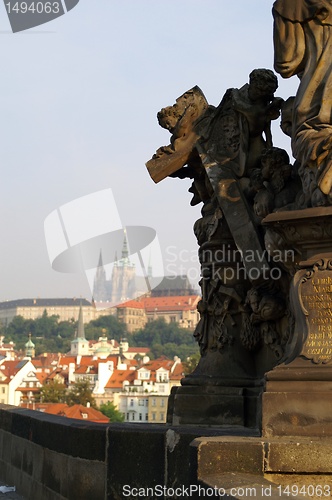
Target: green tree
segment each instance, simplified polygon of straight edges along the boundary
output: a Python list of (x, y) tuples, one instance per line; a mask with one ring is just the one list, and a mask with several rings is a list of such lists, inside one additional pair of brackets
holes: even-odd
[(63, 339), (71, 340), (74, 338), (75, 330), (75, 322), (73, 321), (60, 321), (57, 326), (57, 336), (59, 336)]
[(53, 381), (44, 385), (40, 392), (40, 398), (42, 402), (49, 403), (60, 403), (65, 402), (66, 396), (66, 387), (58, 381)]
[(157, 358), (163, 355), (172, 358), (178, 355), (182, 360), (198, 352), (198, 347), (193, 337), (191, 330), (181, 328), (177, 323), (166, 323), (164, 319), (159, 319), (146, 324), (145, 327), (134, 333), (129, 339), (130, 343), (139, 347), (142, 346), (149, 346), (151, 353), (151, 358)]
[(20, 316), (15, 316), (8, 326), (4, 328), (3, 332), (2, 332), (5, 337), (7, 342), (12, 341), (15, 345), (16, 350), (24, 350), (25, 344), (28, 340), (28, 335), (31, 331), (32, 323), (33, 325), (33, 320), (28, 320), (19, 315)]
[(110, 423), (117, 422), (123, 422), (124, 420), (124, 416), (117, 408), (112, 402), (109, 401), (105, 404), (101, 404), (99, 408), (99, 412), (100, 411), (110, 419)]
[(186, 375), (191, 374), (197, 366), (200, 359), (200, 353), (198, 352), (187, 358), (187, 359), (184, 363), (183, 361), (184, 373)]
[(41, 317), (34, 320), (31, 325), (31, 332), (34, 337), (43, 337), (45, 336), (50, 337), (55, 337), (58, 333), (58, 324), (59, 316), (55, 315), (48, 316), (48, 314), (45, 309)]
[(89, 402), (92, 407), (96, 408), (96, 403), (92, 393), (92, 390), (89, 381), (84, 379), (75, 383), (72, 387), (67, 394), (66, 398), (66, 402), (70, 407), (76, 404), (80, 404), (86, 406)]
[(120, 322), (115, 316), (111, 315), (106, 315), (91, 321), (86, 325), (85, 329), (85, 333), (87, 338), (96, 340), (105, 332), (106, 336), (110, 339), (114, 339), (118, 341), (129, 336), (125, 324)]

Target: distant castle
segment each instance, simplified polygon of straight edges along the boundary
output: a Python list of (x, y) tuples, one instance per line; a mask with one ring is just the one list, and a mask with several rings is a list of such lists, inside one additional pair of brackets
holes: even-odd
[[(117, 305), (144, 295), (157, 297), (164, 296), (173, 296), (194, 295), (198, 294), (193, 288), (186, 276), (165, 276), (158, 285), (151, 290), (147, 288), (147, 281), (144, 277), (136, 275), (136, 269), (135, 264), (130, 261), (127, 237), (125, 232), (121, 258), (119, 261), (115, 255), (115, 260), (112, 271), (111, 278), (107, 280), (105, 268), (103, 264), (102, 255), (100, 254), (98, 266), (94, 280), (93, 291), (93, 299), (95, 303), (109, 303), (113, 305)], [(152, 278), (152, 269), (150, 263), (147, 270), (147, 278)]]
[(94, 280), (93, 293), (94, 302), (108, 302), (115, 305), (134, 298), (137, 296), (138, 292), (137, 288), (136, 271), (135, 264), (130, 261), (129, 256), (127, 237), (125, 232), (121, 258), (122, 259), (118, 260), (116, 255), (112, 272), (111, 279), (107, 279), (101, 254), (100, 254), (98, 266)]

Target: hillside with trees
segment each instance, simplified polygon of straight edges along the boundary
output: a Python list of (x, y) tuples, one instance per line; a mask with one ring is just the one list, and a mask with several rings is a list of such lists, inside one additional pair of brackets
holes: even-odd
[[(96, 340), (105, 333), (109, 340), (114, 339), (118, 342), (122, 339), (127, 339), (130, 346), (143, 347), (149, 347), (151, 352), (151, 358), (157, 358), (162, 355), (171, 358), (177, 356), (184, 360), (198, 352), (198, 347), (190, 330), (181, 328), (177, 323), (167, 323), (161, 319), (147, 323), (145, 327), (131, 334), (127, 332), (125, 324), (119, 322), (115, 316), (107, 315), (92, 321), (85, 325), (85, 335), (88, 340)], [(30, 332), (36, 350), (36, 355), (46, 352), (56, 352), (65, 353), (70, 351), (70, 343), (74, 338), (77, 327), (77, 321), (59, 321), (58, 316), (54, 315), (49, 316), (45, 310), (41, 318), (33, 320), (25, 319), (20, 316), (16, 316), (7, 327), (1, 327), (0, 333), (5, 337), (5, 342), (12, 341), (15, 345), (16, 350), (24, 350)]]

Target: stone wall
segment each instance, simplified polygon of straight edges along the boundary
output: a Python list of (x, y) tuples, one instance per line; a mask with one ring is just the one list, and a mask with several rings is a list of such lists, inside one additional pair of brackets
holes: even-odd
[(50, 415), (39, 412), (6, 405), (0, 405), (0, 480), (11, 486), (15, 485), (18, 492), (28, 500), (121, 500), (132, 497), (126, 494), (130, 489), (164, 487), (170, 488), (183, 487), (197, 483), (197, 452), (190, 444), (198, 436), (212, 436), (224, 433), (217, 429), (207, 429), (188, 427), (175, 427), (159, 424), (97, 424)]
[(105, 498), (106, 482), (106, 457), (107, 425), (101, 424), (88, 423), (10, 406), (0, 405), (0, 479), (10, 486), (16, 486), (17, 491), (28, 500), (62, 500), (66, 499), (75, 500), (101, 500)]

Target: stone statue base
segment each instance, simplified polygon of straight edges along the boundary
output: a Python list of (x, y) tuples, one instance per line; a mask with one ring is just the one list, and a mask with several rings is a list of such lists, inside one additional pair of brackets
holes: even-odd
[(267, 381), (262, 403), (262, 431), (264, 437), (283, 436), (305, 436), (309, 437), (332, 436), (332, 416), (331, 412), (332, 402), (332, 366), (313, 366), (309, 360), (298, 358), (289, 365), (278, 366), (266, 375)]
[(291, 284), (290, 297), (295, 320), (294, 334), (289, 340), (285, 353), (285, 362), (266, 373), (266, 385), (262, 401), (262, 424), (263, 436), (306, 436), (311, 437), (332, 436), (332, 279), (332, 208), (314, 208), (293, 212), (284, 212), (272, 214), (263, 221), (283, 240), (288, 247), (296, 249), (298, 262), (294, 262), (296, 270)]
[(207, 385), (208, 386), (192, 386), (174, 387), (169, 398), (168, 413), (168, 418), (167, 423), (174, 425), (184, 425), (233, 426), (239, 426), (258, 429), (260, 425), (260, 414), (262, 386), (254, 387), (243, 387)]

